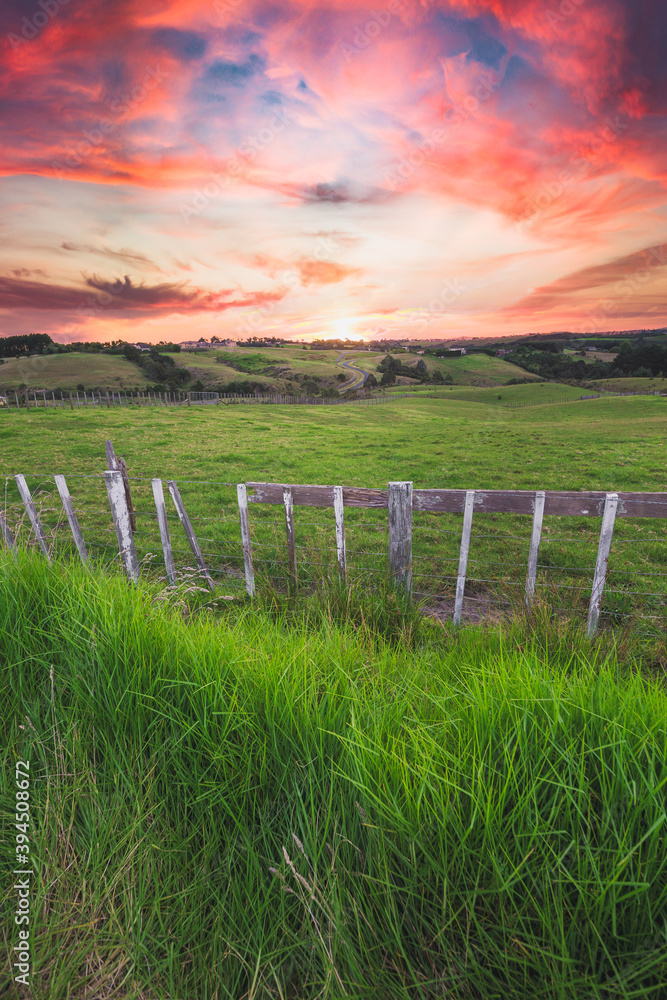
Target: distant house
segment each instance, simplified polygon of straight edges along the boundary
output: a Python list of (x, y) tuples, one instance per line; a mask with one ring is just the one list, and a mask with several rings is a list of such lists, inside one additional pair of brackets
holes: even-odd
[(139, 350), (144, 351), (149, 351), (152, 345), (145, 343), (134, 343), (129, 345)]
[(194, 350), (198, 350), (209, 349), (211, 345), (204, 339), (200, 339), (199, 341), (188, 341), (179, 343), (182, 351)]
[(508, 349), (501, 349), (496, 351), (496, 356), (502, 356), (508, 353)]
[(461, 355), (466, 355), (467, 353), (466, 349), (462, 347), (451, 347), (448, 349), (450, 352), (454, 352)]

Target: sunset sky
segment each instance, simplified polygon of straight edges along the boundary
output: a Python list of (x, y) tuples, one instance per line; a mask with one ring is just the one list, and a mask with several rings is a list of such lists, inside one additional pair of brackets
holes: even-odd
[(4, 0), (2, 11), (0, 195), (2, 242), (0, 269), (0, 334), (46, 332), (58, 340), (162, 340), (275, 335), (292, 337), (337, 336), (467, 337), (565, 330), (597, 331), (667, 326), (667, 5), (659, 0), (379, 0), (378, 4), (268, 0)]

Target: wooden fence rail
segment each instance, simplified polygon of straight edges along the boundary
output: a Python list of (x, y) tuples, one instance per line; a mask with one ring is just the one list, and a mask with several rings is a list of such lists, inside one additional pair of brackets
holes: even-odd
[[(667, 518), (667, 493), (530, 491), (504, 490), (414, 489), (411, 481), (389, 482), (387, 490), (350, 487), (251, 482), (238, 484), (236, 490), (246, 591), (251, 598), (255, 593), (250, 511), (250, 504), (271, 504), (283, 507), (290, 583), (297, 584), (297, 533), (295, 507), (333, 507), (338, 570), (343, 581), (347, 575), (344, 507), (388, 510), (388, 565), (394, 581), (409, 593), (412, 585), (412, 525), (414, 513), (463, 515), (453, 616), (455, 625), (461, 622), (473, 517), (490, 513), (508, 513), (531, 516), (532, 527), (526, 565), (525, 602), (529, 607), (534, 600), (540, 543), (545, 516), (596, 517), (602, 519), (588, 611), (587, 628), (590, 636), (597, 630), (616, 518)], [(113, 456), (116, 467), (103, 473), (119, 551), (128, 579), (133, 582), (139, 579), (140, 568), (135, 547), (131, 501), (118, 460)], [(177, 579), (165, 505), (162, 479), (152, 479), (151, 484), (168, 582), (173, 585)], [(215, 586), (175, 481), (166, 483), (201, 576), (212, 591)], [(45, 557), (51, 558), (46, 536), (24, 475), (17, 474), (14, 478), (36, 538)], [(89, 562), (85, 544), (63, 475), (54, 477), (72, 535), (83, 563)], [(15, 549), (16, 541), (0, 510), (0, 534), (7, 548)]]
[(316, 396), (295, 396), (277, 393), (269, 394), (229, 394), (198, 392), (139, 392), (135, 393), (119, 392), (79, 392), (56, 396), (54, 390), (47, 395), (47, 390), (11, 392), (6, 396), (0, 396), (1, 408), (10, 413), (35, 410), (64, 409), (108, 409), (122, 407), (178, 407), (194, 405), (237, 405), (260, 404), (295, 405), (374, 405), (412, 396), (412, 393), (391, 394), (350, 399)]

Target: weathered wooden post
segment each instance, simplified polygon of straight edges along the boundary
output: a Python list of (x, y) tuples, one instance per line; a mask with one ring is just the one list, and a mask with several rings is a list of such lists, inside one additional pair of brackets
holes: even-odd
[(397, 481), (388, 483), (389, 556), (391, 574), (396, 582), (402, 585), (409, 595), (411, 588), (412, 566), (412, 518), (413, 482)]
[(247, 489), (245, 484), (237, 484), (237, 495), (244, 563), (246, 590), (250, 597), (254, 597), (255, 593), (255, 585), (249, 524), (247, 496)]
[(587, 633), (589, 637), (596, 633), (605, 582), (608, 568), (608, 561), (618, 504), (618, 493), (606, 493), (598, 550), (589, 608), (587, 627)]
[(294, 585), (296, 585), (298, 576), (297, 569), (293, 509), (293, 497), (291, 487), (285, 486), (283, 489), (283, 500), (285, 515), (286, 533), (288, 552), (288, 562), (292, 579)]
[(462, 533), (460, 549), (453, 621), (454, 625), (459, 625), (461, 620), (463, 600), (465, 585), (473, 513), (474, 507), (475, 491), (466, 491)]
[(107, 439), (105, 446), (107, 466), (110, 470), (119, 471), (122, 475), (126, 496), (126, 500), (130, 518), (131, 530), (136, 533), (136, 516), (132, 500), (126, 464), (124, 459), (115, 455), (112, 442)]
[(195, 535), (189, 518), (183, 504), (181, 496), (175, 481), (168, 481), (167, 485), (177, 511), (180, 520), (182, 524), (192, 551), (199, 566), (203, 576), (211, 590), (215, 590), (215, 585), (210, 575), (206, 565), (199, 545)]
[(343, 486), (333, 486), (333, 502), (335, 522), (337, 555), (340, 579), (344, 582), (346, 581), (346, 549), (344, 519), (344, 509)]
[(139, 565), (133, 537), (123, 480), (121, 472), (116, 470), (108, 470), (104, 472), (105, 482), (118, 543), (120, 554), (124, 564), (128, 580), (133, 583), (139, 579)]
[(20, 494), (36, 537), (43, 553), (50, 563), (51, 559), (49, 552), (44, 531), (24, 476), (21, 473), (14, 476)]
[(64, 508), (81, 561), (85, 564), (88, 562), (88, 555), (80, 526), (74, 509), (66, 482), (65, 477), (61, 475), (54, 475), (54, 479)]
[(72, 393), (70, 390), (69, 395), (70, 408), (73, 412), (74, 408), (73, 403)]
[(539, 550), (543, 521), (545, 502), (545, 491), (538, 491), (535, 493), (533, 519), (525, 591), (525, 602), (527, 607), (531, 606), (534, 596)]
[(166, 571), (169, 582), (173, 586), (176, 582), (176, 575), (167, 517), (162, 482), (159, 478), (151, 481), (162, 545)]

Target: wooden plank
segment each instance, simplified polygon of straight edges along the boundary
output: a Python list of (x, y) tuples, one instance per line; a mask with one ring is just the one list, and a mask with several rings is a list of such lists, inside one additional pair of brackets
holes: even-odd
[[(246, 487), (255, 492), (247, 497), (250, 503), (283, 504), (283, 492), (287, 485), (291, 487), (294, 506), (305, 506), (332, 507), (334, 502), (333, 486), (280, 484), (249, 482)], [(387, 508), (388, 504), (388, 494), (387, 490), (343, 487), (343, 501), (345, 506)]]
[(151, 483), (156, 509), (165, 565), (168, 580), (171, 585), (176, 584), (176, 575), (167, 516), (162, 483), (161, 479), (152, 479)]
[(297, 583), (297, 568), (295, 538), (293, 511), (293, 498), (292, 489), (288, 486), (283, 487), (283, 500), (285, 515), (286, 532), (288, 553), (288, 561), (294, 585)]
[(8, 527), (2, 510), (0, 510), (0, 531), (3, 541), (7, 548), (11, 550), (14, 549), (15, 543), (13, 535)]
[(530, 607), (534, 597), (540, 540), (541, 536), (545, 504), (545, 491), (537, 491), (535, 494), (533, 519), (525, 592), (525, 604)]
[(195, 535), (189, 518), (186, 511), (179, 491), (176, 482), (172, 481), (168, 481), (167, 485), (180, 520), (182, 524), (192, 551), (203, 576), (212, 591), (215, 586), (207, 568), (198, 542)]
[(14, 477), (23, 503), (26, 510), (34, 532), (43, 553), (49, 562), (51, 561), (45, 534), (38, 514), (33, 502), (30, 491), (27, 485), (25, 478), (22, 474), (16, 474)]
[(336, 539), (337, 555), (340, 577), (343, 582), (346, 580), (346, 548), (344, 518), (344, 509), (343, 486), (333, 486), (333, 502), (335, 521)]
[(475, 491), (466, 491), (462, 532), (457, 579), (453, 623), (459, 626), (461, 619), (467, 568), (473, 512), (475, 504)]
[(587, 630), (588, 636), (592, 636), (597, 630), (600, 609), (608, 567), (608, 561), (618, 504), (618, 495), (614, 493), (607, 493), (603, 516), (595, 570), (588, 615)]
[(108, 470), (104, 472), (105, 482), (120, 553), (129, 582), (136, 582), (139, 577), (139, 565), (132, 532), (122, 475), (119, 470)]
[(82, 562), (86, 564), (88, 560), (88, 556), (83, 536), (72, 502), (66, 482), (65, 477), (61, 475), (54, 475), (54, 479), (71, 529), (74, 540)]
[(412, 482), (397, 481), (388, 483), (388, 540), (390, 572), (395, 582), (403, 586), (410, 593), (412, 570), (412, 530), (413, 486)]
[(247, 490), (245, 484), (237, 484), (237, 496), (239, 511), (241, 535), (243, 551), (246, 590), (251, 599), (255, 594), (255, 585), (249, 524), (247, 497)]
[[(601, 491), (567, 492), (563, 491), (545, 491), (545, 515), (564, 516), (587, 516), (598, 517), (603, 514), (606, 493)], [(535, 491), (501, 490), (477, 490), (475, 501), (475, 510), (482, 513), (510, 513), (533, 514)], [(617, 516), (630, 517), (667, 517), (667, 492), (657, 493), (629, 493), (618, 493), (619, 500)], [(465, 503), (465, 490), (414, 490), (414, 509), (436, 513), (462, 513)]]

